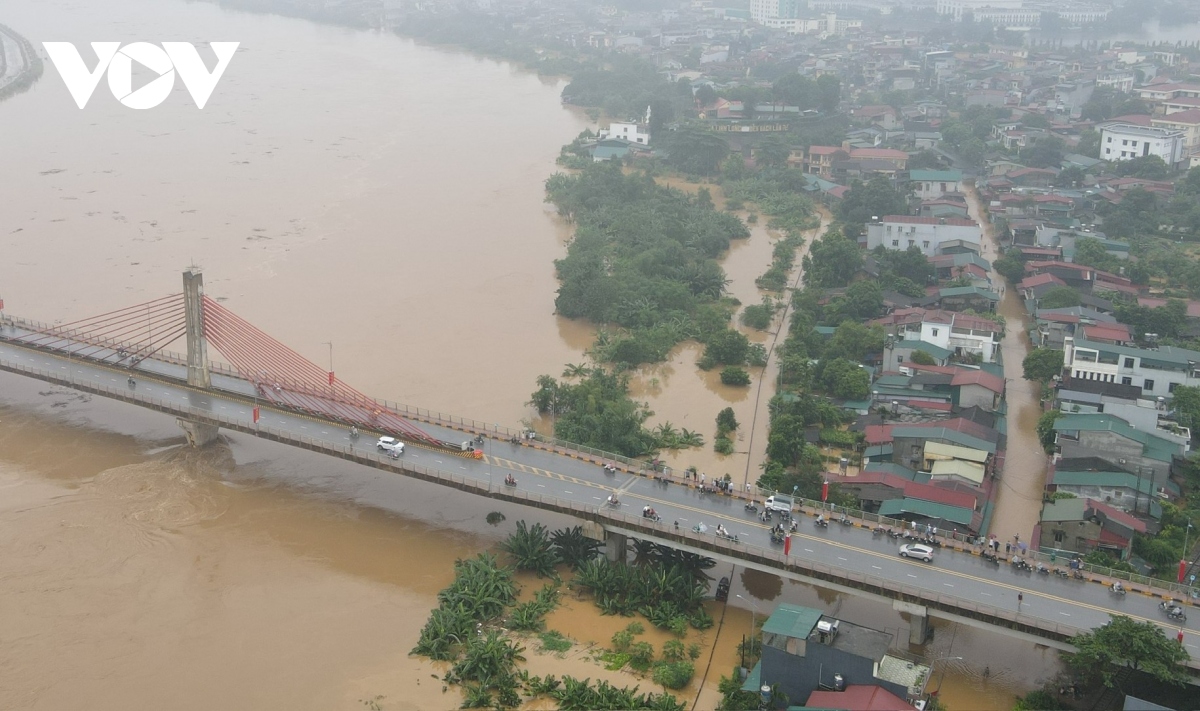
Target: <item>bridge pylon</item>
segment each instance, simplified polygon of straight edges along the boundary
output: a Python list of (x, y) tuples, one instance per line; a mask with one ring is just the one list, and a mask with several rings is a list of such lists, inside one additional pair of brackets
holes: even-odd
[(207, 342), (205, 332), (203, 300), (203, 277), (199, 267), (189, 267), (183, 274), (187, 356), (187, 381), (190, 386), (205, 388), (211, 388), (211, 377), (207, 352)]

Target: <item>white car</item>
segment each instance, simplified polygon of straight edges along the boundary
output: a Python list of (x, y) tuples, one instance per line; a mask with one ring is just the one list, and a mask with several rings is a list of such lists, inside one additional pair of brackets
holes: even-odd
[(393, 437), (387, 436), (379, 437), (377, 444), (377, 449), (397, 455), (403, 454), (404, 450), (404, 443)]
[(905, 544), (900, 547), (899, 552), (900, 556), (906, 558), (918, 558), (926, 562), (931, 562), (933, 558), (933, 549), (929, 546), (921, 544)]

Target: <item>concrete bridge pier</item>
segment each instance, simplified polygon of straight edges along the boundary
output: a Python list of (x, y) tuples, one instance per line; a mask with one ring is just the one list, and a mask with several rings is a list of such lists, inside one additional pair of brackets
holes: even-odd
[(612, 563), (625, 563), (627, 559), (627, 536), (611, 532), (606, 532), (605, 543), (605, 554), (608, 561)]
[(177, 418), (177, 423), (184, 432), (187, 438), (188, 444), (195, 448), (202, 447), (217, 439), (219, 432), (219, 428), (213, 425), (195, 422), (181, 418)]
[(928, 612), (925, 606), (894, 600), (892, 609), (909, 614), (910, 629), (909, 644), (921, 645), (926, 642), (930, 632), (928, 622)]

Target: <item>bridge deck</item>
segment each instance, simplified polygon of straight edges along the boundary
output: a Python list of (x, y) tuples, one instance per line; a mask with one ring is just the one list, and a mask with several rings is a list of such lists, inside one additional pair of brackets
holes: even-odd
[[(168, 361), (143, 362), (136, 387), (126, 385), (124, 371), (85, 360), (62, 357), (9, 342), (0, 334), (0, 369), (134, 404), (138, 406), (321, 453), (469, 492), (597, 521), (613, 529), (732, 559), (750, 566), (855, 591), (927, 605), (933, 610), (990, 624), (1011, 633), (1031, 634), (1060, 643), (1076, 631), (1101, 625), (1111, 613), (1155, 621), (1172, 637), (1180, 627), (1167, 625), (1157, 608), (1159, 590), (1118, 598), (1098, 584), (1013, 572), (1007, 565), (997, 569), (969, 552), (939, 551), (932, 566), (898, 558), (894, 541), (857, 527), (814, 528), (806, 519), (792, 541), (791, 557), (770, 543), (767, 528), (743, 510), (742, 501), (636, 475), (606, 475), (597, 465), (562, 453), (499, 440), (487, 440), (483, 459), (458, 457), (444, 450), (412, 447), (397, 461), (375, 451), (373, 437), (352, 441), (346, 428), (337, 422), (266, 407), (257, 426), (252, 419), (253, 403), (237, 382), (223, 382), (220, 390), (204, 391), (187, 387), (179, 365)], [(690, 532), (701, 521), (711, 526), (720, 521), (741, 540), (738, 545)], [(1197, 635), (1200, 610), (1184, 625), (1186, 646), (1194, 658), (1191, 666), (1200, 669), (1200, 639)], [(431, 435), (451, 441), (463, 438), (454, 428), (425, 424)], [(643, 505), (654, 506), (665, 522), (658, 525), (637, 515)], [(621, 490), (622, 507), (615, 511), (602, 504), (612, 490)], [(502, 486), (502, 477), (512, 472), (519, 480), (516, 490)], [(1018, 612), (1016, 597), (1018, 592), (1025, 594)]]

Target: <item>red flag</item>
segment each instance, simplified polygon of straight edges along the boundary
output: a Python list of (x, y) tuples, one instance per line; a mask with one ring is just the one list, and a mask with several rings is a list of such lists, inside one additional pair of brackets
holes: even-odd
[(1185, 575), (1188, 564), (1186, 560), (1181, 559), (1179, 563), (1178, 571), (1177, 576), (1177, 582), (1182, 583)]
[(785, 556), (790, 555), (791, 535), (789, 534), (785, 536), (784, 547)]
[(1184, 634), (1182, 627), (1178, 632), (1177, 635), (1177, 642), (1182, 645), (1183, 644)]
[(260, 416), (260, 408), (256, 406), (253, 409), (253, 419), (254, 423), (258, 423)]
[(334, 384), (335, 379), (335, 375), (333, 371), (328, 372), (328, 381), (330, 386), (333, 386)]
[(822, 489), (822, 502), (826, 502), (828, 497), (829, 483), (827, 479), (823, 484)]

